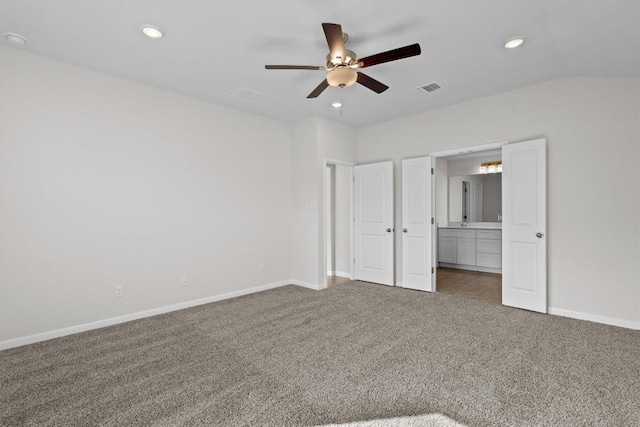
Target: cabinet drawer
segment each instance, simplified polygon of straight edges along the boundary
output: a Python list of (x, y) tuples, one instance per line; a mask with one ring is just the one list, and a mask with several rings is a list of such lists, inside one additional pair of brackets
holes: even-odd
[(476, 250), (478, 253), (501, 254), (501, 249), (502, 241), (500, 240), (476, 239)]
[(482, 267), (501, 268), (501, 256), (502, 255), (498, 254), (476, 253), (476, 265)]
[(488, 230), (484, 229), (482, 230), (478, 229), (477, 231), (476, 229), (476, 237), (479, 239), (484, 239), (501, 240), (501, 230)]
[(476, 230), (472, 229), (458, 229), (440, 228), (439, 231), (439, 235), (443, 237), (469, 238), (476, 238)]

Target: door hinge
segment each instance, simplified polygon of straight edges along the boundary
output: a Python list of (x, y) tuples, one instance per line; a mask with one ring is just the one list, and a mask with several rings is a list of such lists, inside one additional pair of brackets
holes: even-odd
[(432, 216), (431, 221), (432, 226), (435, 222), (434, 223), (434, 219)]
[(431, 268), (431, 273), (434, 274), (435, 270), (434, 272), (434, 267)]
[(434, 175), (434, 168), (431, 168), (431, 174)]
[(356, 262), (356, 259), (354, 257), (353, 261), (355, 265)]

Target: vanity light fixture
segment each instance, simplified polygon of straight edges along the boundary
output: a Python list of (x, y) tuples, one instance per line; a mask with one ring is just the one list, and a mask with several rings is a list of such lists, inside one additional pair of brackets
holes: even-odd
[(520, 37), (516, 37), (508, 40), (505, 42), (504, 47), (507, 49), (512, 49), (516, 48), (520, 46), (524, 43), (524, 39)]
[(486, 163), (483, 163), (479, 168), (479, 173), (483, 174), (490, 173), (497, 173), (502, 172), (502, 163), (500, 162), (490, 162)]
[(158, 39), (162, 38), (165, 34), (158, 28), (153, 26), (147, 25), (143, 25), (142, 30), (143, 34), (148, 37), (154, 39)]

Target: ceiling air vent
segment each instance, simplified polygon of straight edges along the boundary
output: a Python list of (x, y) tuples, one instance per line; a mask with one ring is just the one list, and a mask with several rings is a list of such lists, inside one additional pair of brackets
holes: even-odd
[(415, 90), (421, 93), (430, 93), (435, 91), (441, 88), (442, 87), (438, 84), (434, 82), (415, 88)]
[(252, 103), (265, 95), (261, 93), (252, 90), (244, 87), (242, 87), (229, 94), (229, 97), (247, 102), (248, 103)]

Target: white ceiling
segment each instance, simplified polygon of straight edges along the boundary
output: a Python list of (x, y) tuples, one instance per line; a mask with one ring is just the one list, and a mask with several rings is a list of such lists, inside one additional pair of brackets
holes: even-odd
[[(20, 49), (219, 104), (289, 122), (317, 114), (355, 127), (360, 127), (565, 76), (619, 76), (640, 74), (640, 0), (395, 0), (9, 0), (0, 0), (0, 33), (13, 32), (25, 36), (29, 43)], [(367, 74), (391, 87), (380, 96), (358, 84), (342, 90), (344, 105), (341, 115), (329, 105), (340, 98), (340, 89), (330, 87), (317, 99), (305, 99), (324, 77), (324, 71), (264, 70), (264, 64), (324, 65), (328, 51), (321, 22), (339, 23), (350, 36), (348, 47), (362, 57), (418, 42), (422, 48), (422, 55), (365, 69)], [(227, 95), (242, 86), (267, 95), (250, 104)], [(153, 24), (164, 30), (167, 36), (159, 40), (148, 39), (139, 32), (142, 24)], [(524, 36), (527, 41), (520, 49), (505, 50), (502, 43), (513, 36)], [(443, 88), (431, 94), (419, 94), (413, 88), (436, 81)], [(0, 43), (10, 46), (4, 37)]]

